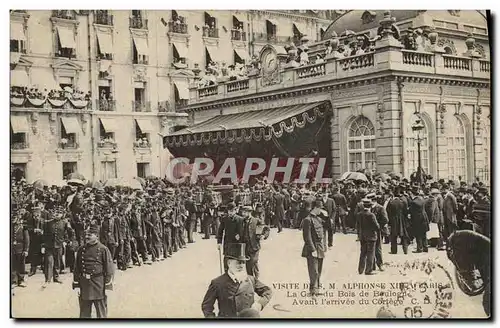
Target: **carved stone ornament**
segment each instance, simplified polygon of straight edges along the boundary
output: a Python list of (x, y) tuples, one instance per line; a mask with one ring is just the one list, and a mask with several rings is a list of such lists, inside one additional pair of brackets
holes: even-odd
[(383, 131), (384, 123), (384, 116), (385, 112), (384, 103), (383, 101), (379, 101), (377, 105), (377, 109), (378, 119), (380, 134), (382, 137), (384, 134), (384, 129)]
[(453, 40), (452, 40), (445, 38), (439, 38), (437, 42), (438, 47), (445, 49), (446, 48), (450, 49), (452, 55), (457, 55), (457, 51), (455, 46)]
[(146, 82), (146, 67), (145, 67), (141, 65), (134, 65), (134, 71), (133, 75), (134, 81), (139, 82)]
[(38, 113), (35, 112), (31, 114), (31, 121), (33, 133), (36, 134), (38, 133), (38, 122), (39, 118)]
[(279, 64), (279, 60), (276, 51), (270, 46), (265, 46), (261, 51), (260, 58), (262, 73), (262, 85), (264, 86), (278, 84), (280, 83)]
[(167, 117), (163, 117), (160, 122), (162, 127), (163, 128), (167, 128), (169, 124), (169, 119)]
[(480, 136), (481, 134), (481, 123), (482, 109), (480, 105), (476, 105), (478, 106), (475, 106), (476, 110), (476, 127), (477, 135)]
[(364, 24), (368, 24), (374, 21), (376, 17), (376, 12), (374, 11), (369, 11), (367, 10), (362, 14), (361, 19), (363, 23)]
[(50, 130), (52, 134), (56, 134), (57, 130), (57, 114), (53, 112), (49, 114), (49, 120)]
[(460, 17), (460, 14), (461, 10), (448, 10), (448, 11), (450, 14), (451, 15), (456, 17)]
[(444, 134), (445, 130), (445, 125), (444, 123), (446, 110), (446, 106), (444, 103), (440, 103), (437, 107), (436, 110), (438, 114), (438, 120), (440, 124), (439, 128), (440, 128), (441, 133)]
[(88, 122), (88, 118), (86, 114), (82, 114), (81, 116), (82, 128), (82, 132), (85, 136), (86, 134)]

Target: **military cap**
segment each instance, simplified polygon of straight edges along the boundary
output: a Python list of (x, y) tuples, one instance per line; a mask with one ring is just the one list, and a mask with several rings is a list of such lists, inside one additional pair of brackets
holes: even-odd
[(99, 232), (99, 226), (96, 224), (91, 224), (87, 230), (88, 233), (93, 234), (97, 234), (98, 236)]
[(430, 191), (430, 193), (434, 195), (435, 194), (440, 194), (440, 193), (439, 189), (435, 188), (432, 188)]
[(236, 204), (233, 202), (229, 203), (227, 205), (227, 210), (234, 210), (236, 208)]
[(253, 211), (253, 208), (250, 206), (244, 205), (246, 206), (242, 206), (241, 209), (244, 211)]
[(367, 207), (372, 205), (372, 200), (368, 198), (363, 198), (362, 201), (363, 206)]
[(486, 189), (484, 186), (480, 186), (482, 187), (479, 187), (477, 193), (480, 193), (485, 195), (489, 194), (488, 193), (487, 187)]
[(370, 193), (366, 195), (365, 198), (368, 199), (372, 200), (375, 199), (376, 195), (375, 193)]

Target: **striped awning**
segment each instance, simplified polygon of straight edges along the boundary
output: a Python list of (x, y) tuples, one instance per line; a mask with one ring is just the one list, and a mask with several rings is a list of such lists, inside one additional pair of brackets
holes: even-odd
[(76, 45), (75, 36), (73, 30), (70, 28), (65, 27), (57, 26), (57, 29), (60, 43), (62, 48), (76, 49)]
[[(236, 137), (242, 140), (236, 142), (249, 141), (254, 140), (259, 141), (263, 136), (265, 140), (269, 140), (273, 136), (280, 138), (284, 131), (292, 133), (295, 127), (303, 128), (308, 123), (314, 123), (318, 116), (324, 117), (329, 107), (329, 103), (321, 101), (312, 103), (289, 106), (279, 108), (216, 116), (210, 119), (170, 134), (167, 138), (167, 145), (172, 146), (182, 146), (212, 142), (216, 143), (219, 140)], [(236, 136), (240, 133), (240, 137)]]
[(11, 115), (10, 120), (11, 125), (13, 133), (28, 133), (29, 131), (29, 125), (27, 117), (25, 116)]

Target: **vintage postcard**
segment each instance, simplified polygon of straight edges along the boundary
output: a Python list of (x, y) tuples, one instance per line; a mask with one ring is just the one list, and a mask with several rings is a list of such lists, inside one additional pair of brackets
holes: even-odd
[(476, 10), (10, 10), (11, 318), (177, 318), (332, 318), (483, 319), (491, 317), (491, 222), (491, 86), (490, 11)]

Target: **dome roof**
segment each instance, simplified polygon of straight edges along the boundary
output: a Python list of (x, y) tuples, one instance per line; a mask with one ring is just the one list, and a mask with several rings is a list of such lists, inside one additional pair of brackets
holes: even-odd
[[(379, 27), (379, 22), (384, 16), (385, 10), (351, 10), (340, 16), (331, 23), (323, 35), (323, 39), (329, 39), (333, 37), (334, 32), (339, 36), (346, 31), (360, 32), (374, 29)], [(468, 24), (480, 27), (487, 27), (487, 22), (485, 16), (477, 10), (429, 10), (424, 13), (434, 20), (440, 20), (450, 22), (458, 22), (462, 24)], [(392, 10), (391, 15), (396, 19), (396, 23), (409, 20), (412, 21), (424, 10)]]

